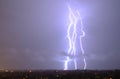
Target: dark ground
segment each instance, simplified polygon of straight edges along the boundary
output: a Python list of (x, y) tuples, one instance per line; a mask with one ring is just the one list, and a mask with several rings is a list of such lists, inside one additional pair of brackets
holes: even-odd
[(120, 79), (120, 70), (65, 70), (67, 71), (63, 70), (32, 70), (34, 71), (30, 70), (26, 70), (22, 71), (16, 70), (17, 71), (13, 70), (15, 71), (11, 70), (1, 70), (0, 73), (0, 79)]

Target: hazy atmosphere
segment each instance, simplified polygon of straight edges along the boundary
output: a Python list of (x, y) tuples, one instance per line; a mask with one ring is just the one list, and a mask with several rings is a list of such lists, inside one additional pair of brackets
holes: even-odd
[[(68, 48), (68, 41), (66, 38), (66, 34), (68, 22), (68, 10), (67, 5), (66, 3), (70, 1), (68, 0), (0, 0), (0, 70), (1, 68), (8, 69), (63, 69), (64, 67), (64, 57), (65, 53)], [(87, 69), (120, 69), (120, 37), (119, 33), (120, 29), (120, 0), (76, 0), (77, 4), (76, 6), (79, 10), (81, 14), (83, 20), (84, 30), (86, 34), (86, 35), (83, 39), (83, 45), (85, 52), (86, 59), (87, 65)], [(78, 59), (79, 62), (79, 66), (84, 64), (81, 61), (81, 56), (79, 56)], [(82, 69), (82, 66), (77, 68)]]

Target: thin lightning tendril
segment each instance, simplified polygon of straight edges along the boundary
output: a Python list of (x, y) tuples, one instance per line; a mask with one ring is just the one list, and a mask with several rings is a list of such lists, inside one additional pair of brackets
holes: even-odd
[[(65, 59), (64, 70), (67, 70), (68, 68), (68, 64), (70, 60), (71, 62), (71, 59), (74, 63), (74, 68), (77, 69), (77, 62), (75, 57), (76, 55), (76, 46), (77, 32), (77, 24), (80, 19), (80, 30), (82, 33), (82, 35), (80, 35), (80, 47), (82, 54), (84, 58), (83, 57), (84, 65), (84, 69), (86, 69), (86, 63), (85, 54), (82, 43), (82, 39), (85, 35), (85, 33), (83, 29), (83, 26), (82, 19), (78, 10), (77, 9), (74, 13), (72, 10), (70, 6), (68, 5), (69, 12), (69, 16), (70, 24), (68, 26), (67, 32), (67, 36), (69, 43), (69, 48), (67, 52), (68, 54), (66, 61)], [(71, 30), (73, 30), (72, 32), (71, 34)]]
[(83, 57), (84, 65), (84, 69), (86, 69), (86, 61), (85, 54), (82, 43), (82, 38), (85, 37), (85, 33), (83, 29), (83, 27), (82, 18), (80, 16), (81, 28), (82, 35), (80, 35), (80, 46), (82, 54), (84, 58)]

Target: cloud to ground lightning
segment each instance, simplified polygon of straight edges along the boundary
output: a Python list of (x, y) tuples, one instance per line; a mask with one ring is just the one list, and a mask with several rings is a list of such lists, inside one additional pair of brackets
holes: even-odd
[[(69, 46), (67, 53), (67, 55), (64, 65), (64, 70), (68, 70), (68, 63), (71, 61), (73, 61), (74, 65), (74, 69), (78, 69), (78, 65), (76, 59), (76, 54), (77, 56), (76, 52), (77, 48), (76, 47), (77, 37), (81, 38), (79, 39), (80, 47), (81, 53), (82, 51), (84, 65), (84, 69), (86, 69), (86, 62), (85, 53), (83, 48), (82, 39), (85, 35), (85, 33), (83, 29), (82, 17), (81, 16), (79, 11), (77, 10), (73, 11), (75, 10), (71, 10), (73, 9), (69, 6), (71, 5), (68, 5), (69, 15), (69, 22), (70, 20), (67, 30), (67, 35)], [(80, 32), (83, 34), (79, 35), (78, 35), (77, 31), (77, 27), (80, 27)], [(76, 25), (78, 24), (78, 21), (80, 21), (80, 25)]]

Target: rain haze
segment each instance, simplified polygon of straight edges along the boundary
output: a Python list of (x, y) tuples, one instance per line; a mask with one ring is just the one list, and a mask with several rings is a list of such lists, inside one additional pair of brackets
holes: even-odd
[[(66, 3), (70, 1), (68, 0), (0, 0), (0, 70), (1, 68), (8, 69), (64, 69), (65, 52), (67, 51), (68, 47), (68, 41), (66, 37), (67, 27), (69, 19), (68, 16), (69, 12)], [(119, 33), (120, 29), (120, 8), (119, 10), (120, 4), (119, 6), (120, 1), (118, 0), (90, 0), (92, 1), (86, 0), (74, 0), (78, 3), (75, 5), (71, 3), (71, 5), (77, 7), (81, 14), (83, 20), (84, 30), (86, 34), (86, 35), (83, 39), (83, 45), (85, 52), (86, 59), (87, 65), (87, 69), (120, 69), (120, 41), (119, 43), (120, 37)], [(78, 63), (79, 69), (84, 69), (81, 67), (83, 63), (81, 59), (83, 57), (79, 56), (78, 57)]]

